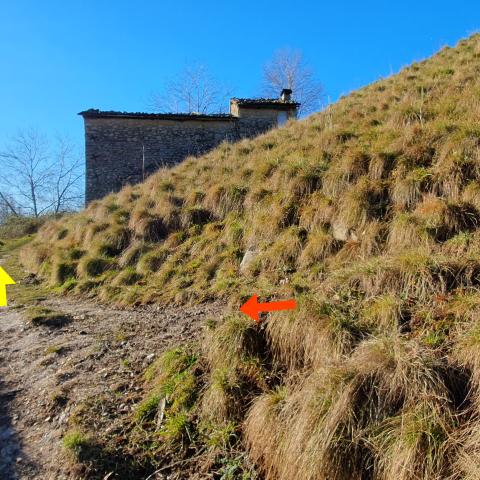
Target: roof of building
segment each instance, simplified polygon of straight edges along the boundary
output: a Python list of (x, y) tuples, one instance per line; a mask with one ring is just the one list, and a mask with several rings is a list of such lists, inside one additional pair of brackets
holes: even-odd
[(272, 107), (277, 108), (281, 107), (294, 108), (298, 108), (301, 104), (293, 101), (285, 101), (279, 98), (237, 98), (233, 97), (230, 101), (242, 106), (249, 107), (271, 108)]
[[(219, 113), (211, 114), (187, 113), (158, 113), (136, 112), (104, 111), (97, 109), (89, 109), (78, 113), (85, 118), (112, 118), (116, 117), (127, 118), (162, 119), (186, 121), (191, 120), (234, 120), (238, 118), (235, 115)], [(287, 101), (277, 98), (231, 98), (230, 102), (246, 108), (257, 108), (292, 109), (296, 108), (301, 104), (291, 101)]]
[(124, 118), (133, 118), (137, 119), (141, 118), (148, 119), (188, 120), (235, 120), (238, 118), (230, 114), (208, 114), (186, 113), (157, 113), (135, 112), (104, 111), (98, 109), (89, 109), (78, 113), (85, 118), (115, 118), (119, 117)]

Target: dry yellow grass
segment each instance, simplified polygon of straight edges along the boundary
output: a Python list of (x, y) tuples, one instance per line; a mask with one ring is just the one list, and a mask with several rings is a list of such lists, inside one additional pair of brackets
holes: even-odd
[[(56, 283), (77, 281), (74, 291), (85, 291), (119, 303), (145, 302), (180, 303), (226, 298), (236, 307), (248, 294), (257, 293), (263, 298), (295, 296), (300, 302), (297, 312), (272, 314), (260, 328), (234, 316), (207, 332), (202, 355), (203, 381), (197, 392), (196, 422), (222, 425), (219, 431), (228, 432), (232, 421), (256, 465), (268, 480), (348, 480), (352, 479), (455, 480), (479, 478), (480, 440), (480, 355), (479, 307), (480, 303), (480, 35), (474, 35), (456, 47), (442, 49), (437, 55), (347, 96), (318, 114), (237, 144), (225, 144), (201, 158), (191, 158), (172, 169), (163, 169), (139, 186), (130, 186), (95, 203), (79, 214), (44, 226), (24, 256), (27, 266)], [(251, 258), (248, 267), (240, 268), (246, 251)]]

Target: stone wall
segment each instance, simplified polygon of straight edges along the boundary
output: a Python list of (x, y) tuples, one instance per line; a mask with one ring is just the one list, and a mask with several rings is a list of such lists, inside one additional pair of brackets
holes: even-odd
[[(92, 116), (84, 115), (86, 146), (86, 187), (85, 191), (86, 203), (104, 196), (111, 192), (120, 190), (125, 184), (142, 182), (144, 173), (148, 176), (162, 166), (176, 164), (190, 155), (199, 155), (212, 149), (224, 140), (233, 141), (258, 135), (275, 126), (277, 111), (274, 115), (266, 114), (239, 118), (235, 117), (192, 119), (135, 118), (122, 116)], [(145, 169), (143, 170), (143, 157), (145, 161)]]

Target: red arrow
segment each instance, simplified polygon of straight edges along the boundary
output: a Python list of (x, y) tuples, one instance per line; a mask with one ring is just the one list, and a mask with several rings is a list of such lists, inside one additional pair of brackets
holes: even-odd
[(250, 317), (255, 321), (259, 322), (259, 312), (264, 312), (295, 309), (297, 304), (295, 300), (291, 300), (274, 302), (262, 303), (258, 303), (258, 295), (253, 295), (250, 299), (245, 302), (240, 308), (241, 311)]

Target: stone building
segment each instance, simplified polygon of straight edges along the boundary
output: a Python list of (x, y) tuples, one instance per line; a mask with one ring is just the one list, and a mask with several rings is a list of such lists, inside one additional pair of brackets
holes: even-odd
[(298, 104), (291, 100), (291, 90), (284, 89), (278, 99), (249, 99), (231, 98), (230, 103), (230, 114), (221, 114), (129, 113), (91, 109), (78, 113), (83, 117), (85, 126), (86, 176), (85, 198), (87, 203), (120, 189), (126, 184), (138, 183), (162, 166), (169, 166), (180, 162), (188, 156), (202, 154), (212, 149), (225, 140), (234, 141), (255, 136), (296, 117)]

